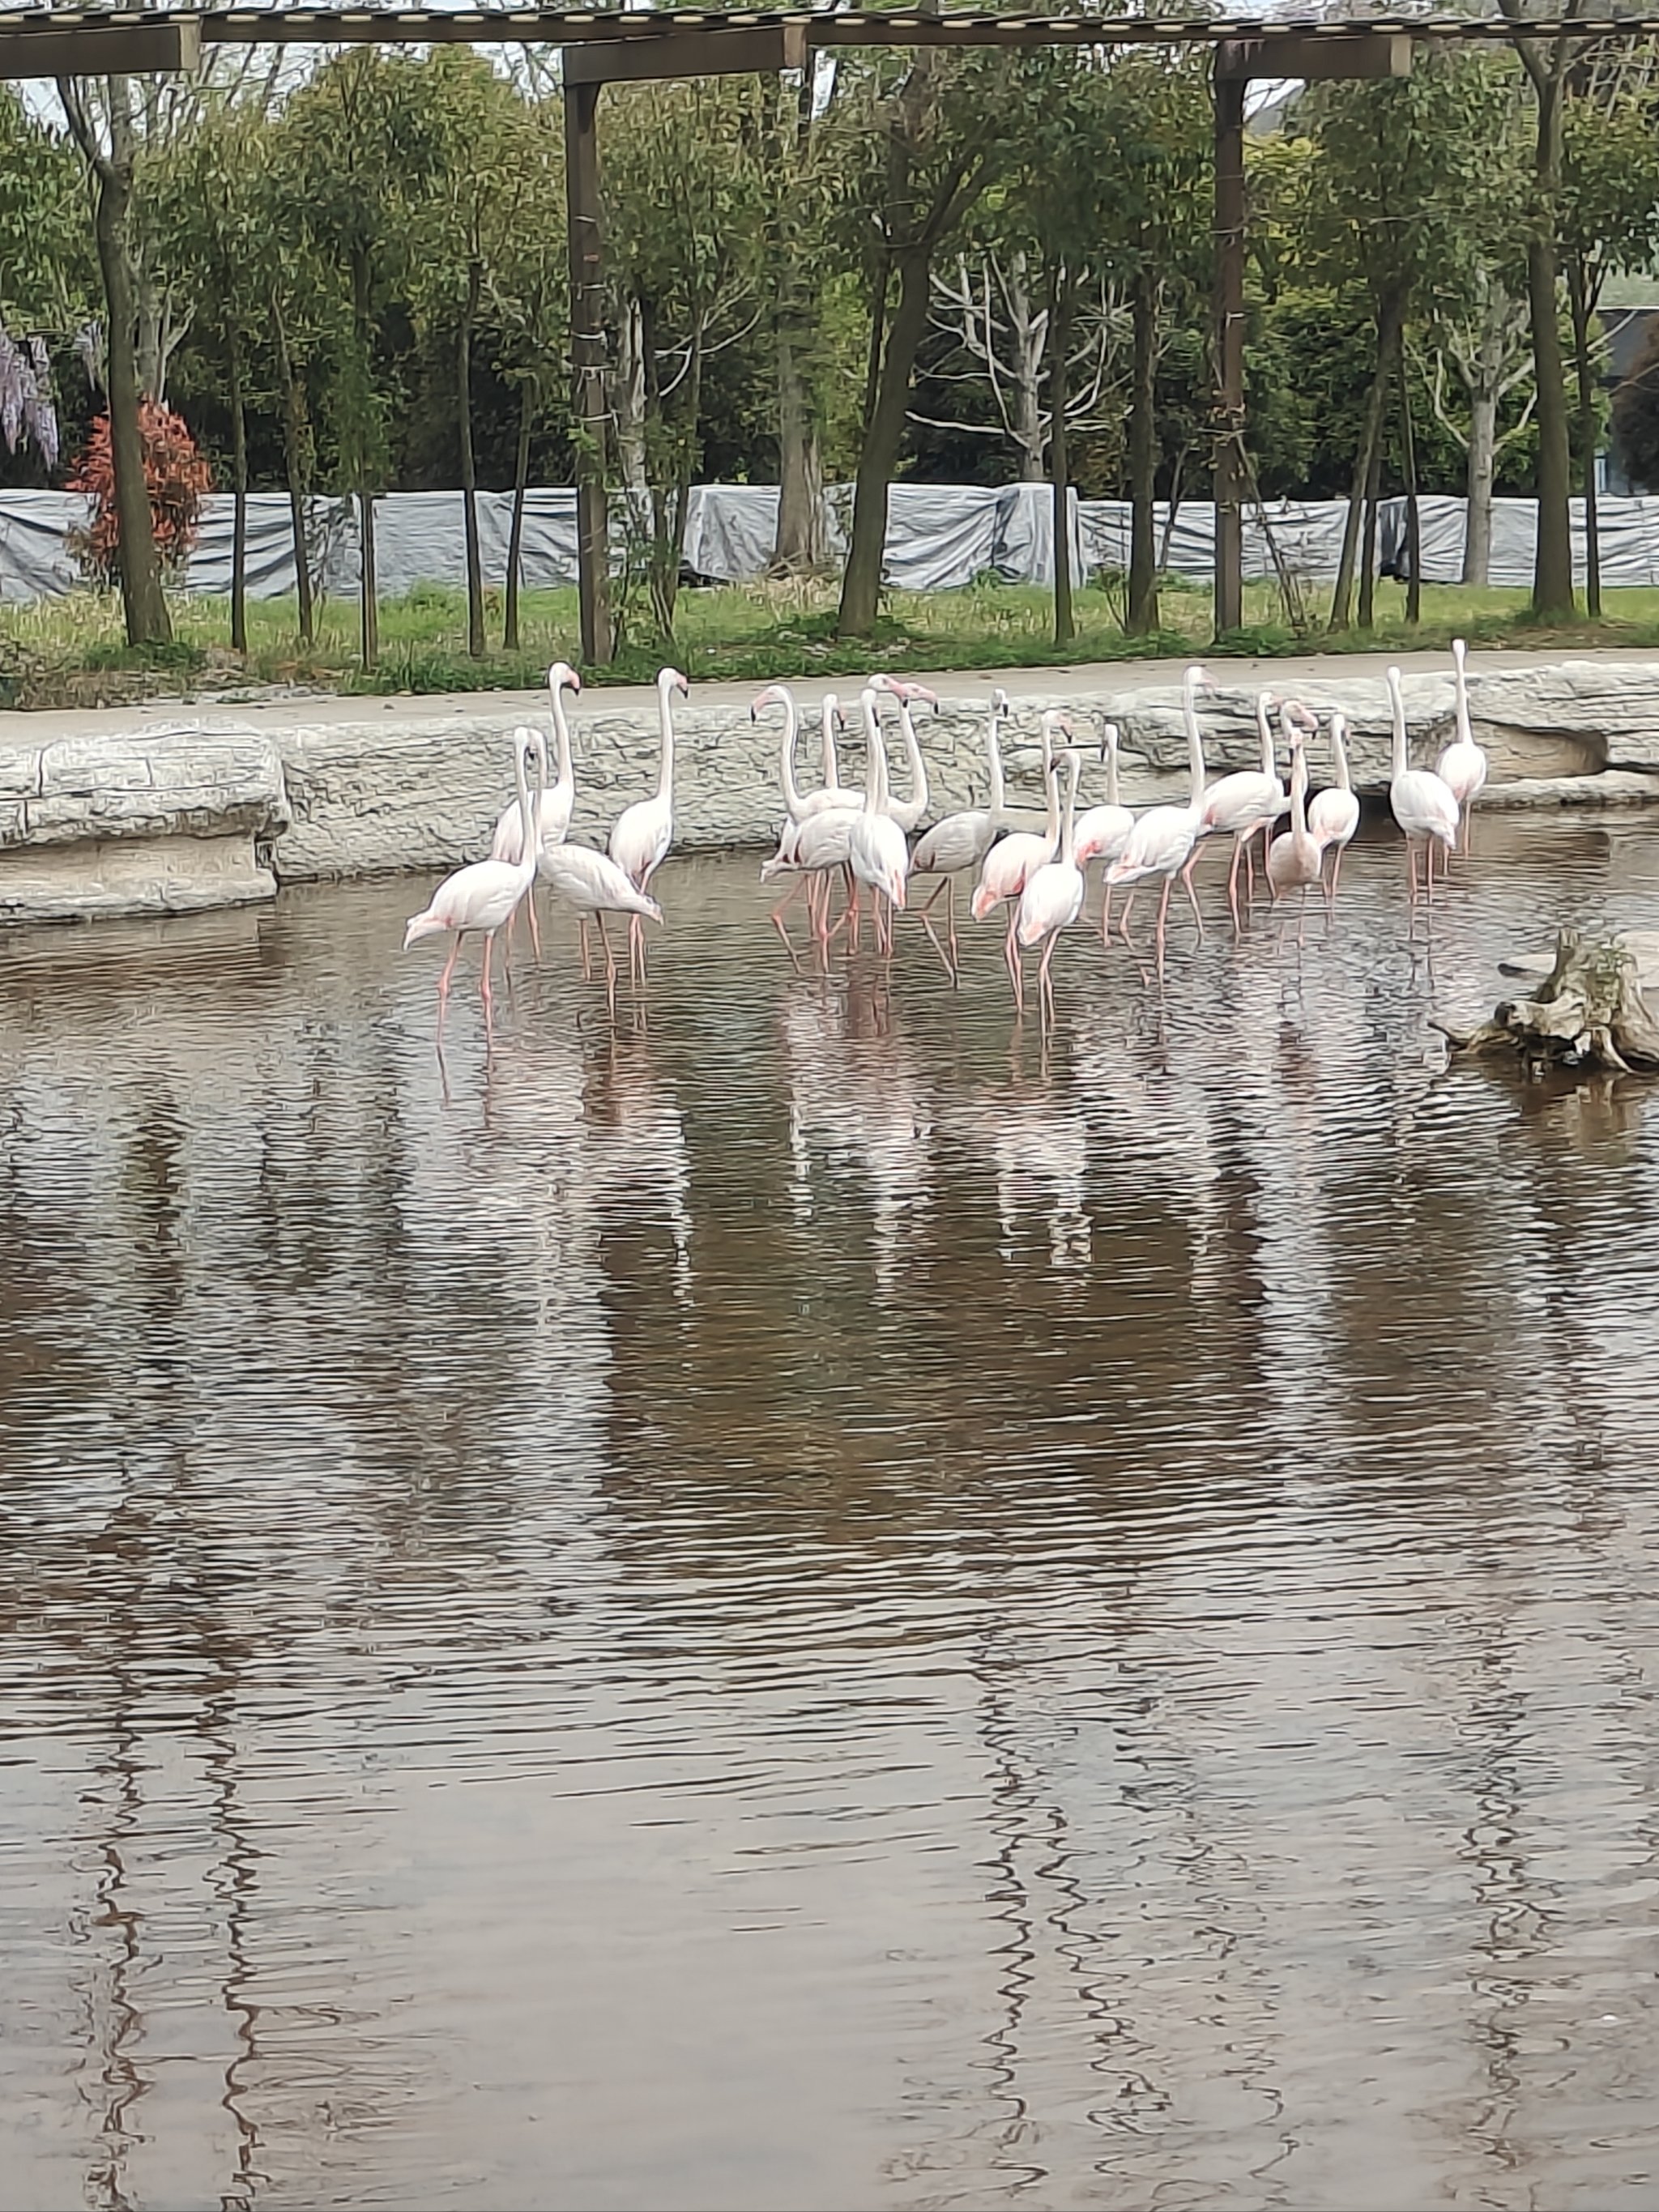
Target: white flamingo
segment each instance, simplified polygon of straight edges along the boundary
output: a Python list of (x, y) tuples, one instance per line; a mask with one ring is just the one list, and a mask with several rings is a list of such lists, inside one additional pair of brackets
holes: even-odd
[(1041, 834), (1023, 830), (1004, 836), (987, 852), (969, 908), (975, 921), (985, 921), (1000, 903), (1008, 903), (1008, 915), (1003, 954), (1018, 1006), (1023, 1000), (1023, 984), (1016, 942), (1018, 899), (1030, 876), (1054, 858), (1058, 844), (1060, 829), (1058, 787), (1050, 772), (1058, 736), (1072, 737), (1071, 723), (1066, 714), (1052, 709), (1044, 713), (1042, 722), (1042, 761), (1046, 797), (1045, 828)]
[(1407, 726), (1399, 668), (1391, 666), (1386, 672), (1392, 714), (1390, 806), (1407, 842), (1411, 902), (1414, 908), (1417, 898), (1416, 850), (1419, 842), (1423, 845), (1425, 890), (1430, 903), (1432, 899), (1432, 854), (1437, 842), (1448, 855), (1455, 849), (1460, 811), (1455, 795), (1437, 773), (1409, 768)]
[(533, 754), (540, 740), (538, 732), (521, 726), (513, 733), (514, 765), (521, 832), (520, 860), (510, 862), (492, 858), (468, 865), (453, 872), (439, 884), (427, 908), (407, 921), (404, 945), (405, 951), (421, 938), (448, 929), (455, 939), (438, 981), (437, 1041), (441, 1041), (451, 979), (465, 935), (481, 933), (484, 940), (479, 981), (488, 1038), (493, 1032), (493, 998), (489, 973), (495, 933), (508, 919), (533, 882), (537, 870), (538, 842), (526, 773), (526, 755)]
[(1257, 694), (1256, 715), (1261, 751), (1261, 769), (1226, 775), (1207, 788), (1204, 804), (1204, 830), (1233, 835), (1233, 851), (1228, 881), (1229, 902), (1237, 931), (1241, 927), (1237, 890), (1240, 860), (1243, 857), (1251, 873), (1247, 878), (1247, 899), (1253, 890), (1253, 842), (1259, 834), (1266, 842), (1289, 802), (1276, 768), (1269, 710), (1274, 702), (1273, 694), (1264, 690)]
[(1308, 776), (1304, 742), (1299, 731), (1291, 735), (1291, 770), (1290, 789), (1291, 830), (1273, 838), (1267, 857), (1267, 874), (1275, 905), (1294, 890), (1300, 890), (1297, 925), (1297, 946), (1304, 943), (1306, 892), (1310, 885), (1320, 880), (1322, 863), (1322, 848), (1310, 831), (1306, 810)]
[[(535, 810), (541, 848), (563, 842), (574, 811), (574, 769), (569, 729), (562, 702), (562, 690), (581, 691), (580, 675), (562, 660), (552, 665), (547, 677), (556, 750), (556, 779), (550, 787), (545, 782), (547, 759), (545, 744), (538, 732), (536, 747), (538, 776)], [(515, 799), (499, 816), (492, 840), (491, 858), (516, 865), (522, 858), (522, 823)], [(533, 883), (526, 903), (536, 958), (539, 963), (540, 951)], [(507, 923), (507, 946), (510, 953), (517, 908)]]
[(1119, 857), (1106, 871), (1106, 885), (1126, 884), (1132, 888), (1119, 925), (1123, 941), (1133, 947), (1127, 927), (1136, 884), (1159, 878), (1163, 884), (1157, 927), (1158, 972), (1163, 973), (1169, 899), (1175, 876), (1182, 874), (1194, 915), (1200, 945), (1205, 941), (1204, 927), (1187, 867), (1202, 830), (1206, 793), (1206, 767), (1195, 703), (1197, 690), (1207, 681), (1201, 666), (1188, 667), (1183, 681), (1183, 708), (1189, 750), (1189, 800), (1185, 807), (1165, 805), (1140, 814)]
[[(1021, 893), (1016, 938), (1019, 947), (1027, 951), (1042, 943), (1043, 949), (1038, 971), (1040, 1017), (1050, 1024), (1054, 1014), (1050, 965), (1060, 933), (1075, 921), (1082, 907), (1085, 881), (1075, 850), (1075, 805), (1081, 767), (1079, 753), (1072, 749), (1067, 759), (1067, 782), (1056, 857), (1031, 872)], [(1023, 1012), (1023, 982), (1016, 995), (1018, 1008)], [(1057, 763), (1049, 769), (1051, 779), (1057, 778)]]
[(635, 884), (623, 867), (605, 854), (567, 842), (542, 854), (538, 872), (555, 894), (576, 910), (580, 927), (584, 975), (592, 976), (586, 928), (589, 915), (597, 920), (606, 964), (607, 997), (614, 1014), (617, 964), (603, 921), (605, 913), (627, 914), (631, 930), (645, 917), (659, 923), (664, 920), (659, 904)]
[[(1006, 800), (1005, 777), (1000, 743), (1000, 722), (1010, 709), (1006, 691), (994, 690), (987, 728), (987, 753), (989, 786), (988, 808), (959, 811), (942, 817), (927, 830), (915, 848), (910, 861), (910, 877), (938, 876), (942, 879), (918, 913), (925, 928), (954, 978), (958, 967), (958, 945), (954, 915), (955, 877), (982, 864), (1001, 828)], [(940, 945), (928, 916), (942, 891), (945, 895), (948, 955)]]
[(1472, 830), (1471, 808), (1486, 782), (1489, 767), (1488, 755), (1474, 738), (1468, 699), (1465, 641), (1459, 639), (1452, 642), (1455, 693), (1454, 740), (1442, 752), (1437, 765), (1437, 775), (1452, 793), (1467, 821), (1466, 851)]
[(864, 809), (852, 817), (848, 830), (848, 856), (855, 878), (889, 902), (890, 912), (884, 922), (878, 903), (874, 910), (878, 947), (890, 953), (892, 943), (891, 913), (904, 910), (908, 856), (904, 832), (890, 811), (888, 799), (886, 761), (876, 688), (867, 685), (860, 697), (868, 752)]
[[(672, 693), (689, 694), (688, 678), (672, 667), (664, 667), (656, 678), (660, 730), (660, 769), (658, 791), (652, 798), (629, 805), (617, 818), (608, 840), (608, 853), (637, 890), (647, 892), (650, 880), (671, 848), (673, 832), (672, 787), (674, 753)], [(645, 969), (644, 939), (638, 911), (633, 911), (629, 921), (630, 975), (642, 981)]]
[(1333, 862), (1326, 886), (1327, 911), (1333, 911), (1343, 853), (1356, 833), (1360, 817), (1359, 801), (1352, 788), (1349, 764), (1346, 747), (1346, 718), (1339, 710), (1332, 714), (1329, 732), (1336, 785), (1319, 791), (1308, 805), (1309, 827), (1320, 847), (1322, 869), (1324, 852), (1333, 853)]
[(895, 802), (889, 793), (884, 810), (907, 836), (915, 831), (926, 815), (929, 794), (925, 763), (910, 712), (912, 703), (927, 702), (938, 708), (938, 696), (927, 687), (879, 673), (871, 678), (868, 690), (896, 700), (911, 781), (909, 797), (903, 802)]
[[(1076, 817), (1073, 836), (1077, 864), (1085, 871), (1090, 861), (1097, 858), (1109, 865), (1120, 856), (1133, 830), (1135, 818), (1132, 811), (1120, 803), (1119, 769), (1120, 731), (1116, 722), (1107, 720), (1102, 728), (1107, 767), (1107, 799), (1105, 804), (1087, 809)], [(1110, 920), (1110, 888), (1103, 884), (1102, 944), (1109, 941)]]

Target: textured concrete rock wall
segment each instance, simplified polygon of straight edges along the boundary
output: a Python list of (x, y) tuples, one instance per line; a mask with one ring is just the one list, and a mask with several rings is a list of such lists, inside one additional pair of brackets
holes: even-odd
[[(495, 818), (512, 797), (510, 732), (529, 710), (522, 701), (477, 701), (434, 711), (400, 705), (260, 708), (247, 722), (217, 717), (100, 737), (0, 743), (0, 919), (179, 910), (270, 896), (276, 883), (450, 866), (486, 853)], [(1622, 804), (1659, 799), (1659, 676), (1643, 665), (1571, 662), (1478, 675), (1471, 689), (1475, 730), (1493, 759), (1485, 805)], [(677, 712), (676, 832), (682, 849), (770, 845), (780, 823), (777, 711), (754, 725), (741, 706), (694, 695)], [(1116, 690), (1098, 670), (1012, 699), (1018, 730), (1009, 744), (1012, 796), (1038, 805), (1036, 744), (1042, 708), (1059, 697), (1085, 738), (1109, 714), (1122, 729), (1125, 797), (1148, 801), (1182, 788), (1187, 770), (1178, 670), (1165, 682)], [(659, 745), (655, 712), (635, 700), (591, 690), (571, 706), (578, 796), (573, 836), (599, 844), (622, 807), (655, 787)], [(934, 813), (983, 799), (988, 677), (947, 679), (941, 710), (918, 713)], [(1361, 675), (1297, 679), (1297, 694), (1323, 714), (1339, 706), (1348, 717), (1356, 783), (1381, 793), (1389, 780), (1389, 720), (1381, 665)], [(1213, 771), (1255, 764), (1255, 685), (1229, 681), (1203, 693), (1200, 716)], [(1429, 763), (1450, 733), (1453, 694), (1449, 675), (1413, 674), (1404, 682), (1414, 760)], [(817, 781), (818, 684), (803, 684), (803, 781)], [(848, 781), (862, 780), (862, 736), (854, 700), (842, 757)], [(909, 789), (890, 716), (895, 789)], [(1103, 771), (1090, 767), (1085, 797), (1103, 796)]]
[(37, 746), (0, 744), (0, 919), (68, 919), (220, 907), (275, 896), (276, 878), (258, 849), (287, 828), (288, 813), (280, 750), (272, 739), (238, 723), (216, 719), (146, 730), (141, 736), (61, 738)]

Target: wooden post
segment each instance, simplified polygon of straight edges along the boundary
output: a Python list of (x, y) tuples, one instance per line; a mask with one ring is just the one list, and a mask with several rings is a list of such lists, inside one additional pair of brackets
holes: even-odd
[(567, 76), (563, 90), (574, 410), (577, 432), (575, 461), (581, 654), (587, 665), (608, 665), (613, 653), (609, 585), (608, 508), (605, 482), (607, 438), (603, 281), (597, 131), (599, 82), (574, 82)]
[(1216, 385), (1212, 475), (1214, 512), (1214, 628), (1218, 635), (1240, 628), (1243, 619), (1242, 536), (1243, 513), (1242, 441), (1245, 421), (1243, 371), (1245, 206), (1243, 145), (1245, 70), (1231, 41), (1217, 47), (1212, 78), (1214, 108), (1214, 206)]

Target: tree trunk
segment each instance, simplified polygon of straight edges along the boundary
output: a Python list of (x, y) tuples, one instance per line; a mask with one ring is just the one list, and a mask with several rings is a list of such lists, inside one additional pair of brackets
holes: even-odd
[(1383, 444), (1380, 433), (1373, 442), (1370, 466), (1365, 487), (1362, 547), (1358, 574), (1358, 626), (1365, 631), (1374, 628), (1376, 539)]
[(298, 629), (301, 641), (308, 646), (314, 641), (314, 611), (307, 538), (306, 503), (311, 487), (308, 428), (303, 386), (292, 356), (280, 300), (273, 297), (272, 319), (283, 393), (283, 430), (285, 475), (289, 491), (296, 588)]
[[(356, 488), (360, 525), (361, 568), (360, 573), (361, 664), (366, 673), (378, 665), (378, 600), (371, 454), (368, 423), (361, 422), (355, 428)], [(373, 355), (372, 271), (366, 251), (356, 247), (350, 256), (354, 331), (365, 386), (371, 386)]]
[(503, 650), (520, 650), (520, 599), (523, 527), (536, 406), (536, 384), (533, 377), (525, 377), (522, 386), (504, 600)]
[(358, 494), (361, 556), (361, 664), (365, 672), (374, 671), (379, 662), (378, 606), (374, 495), (365, 489)]
[(234, 650), (246, 656), (247, 649), (246, 617), (246, 538), (248, 480), (245, 404), (240, 335), (234, 322), (228, 322), (226, 331), (226, 364), (231, 416), (234, 511), (231, 591), (231, 644)]
[(1470, 425), (1466, 476), (1466, 532), (1461, 579), (1463, 585), (1486, 587), (1489, 580), (1492, 525), (1498, 399), (1496, 392), (1481, 389), (1470, 392)]
[(881, 359), (874, 404), (868, 416), (856, 474), (852, 531), (837, 623), (838, 636), (866, 638), (873, 630), (878, 613), (884, 548), (889, 487), (903, 434), (915, 362), (926, 326), (929, 293), (931, 253), (923, 247), (911, 247), (898, 256), (899, 292)]
[(468, 651), (470, 658), (483, 659), (487, 648), (473, 432), (471, 362), (473, 331), (481, 293), (482, 270), (476, 258), (469, 262), (466, 291), (458, 338), (457, 363), (457, 395), (460, 480), (463, 500), (468, 619)]
[(805, 388), (790, 322), (781, 315), (777, 335), (777, 374), (780, 476), (778, 511), (769, 570), (777, 574), (809, 574), (823, 567), (824, 554), (821, 459), (817, 435), (810, 422)]
[(135, 646), (170, 641), (173, 629), (162, 586), (146, 475), (140, 423), (133, 270), (128, 229), (132, 173), (126, 78), (107, 79), (112, 131), (112, 155), (94, 165), (94, 234), (107, 310), (107, 392), (118, 539), (118, 572), (128, 643)]
[(1397, 331), (1403, 319), (1402, 307), (1391, 299), (1382, 302), (1378, 310), (1376, 363), (1356, 459), (1328, 626), (1333, 632), (1346, 628), (1351, 619), (1356, 557), (1358, 547), (1362, 512), (1379, 447), (1385, 401)]
[(1398, 372), (1406, 509), (1406, 621), (1410, 626), (1419, 623), (1421, 610), (1421, 533), (1415, 437), (1402, 329), (1396, 363)]
[(1586, 569), (1585, 580), (1585, 611), (1590, 620), (1600, 620), (1602, 612), (1599, 554), (1599, 519), (1595, 470), (1596, 451), (1594, 368), (1591, 329), (1595, 309), (1583, 258), (1574, 253), (1569, 260), (1569, 289), (1574, 331), (1581, 478), (1584, 506)]
[[(1020, 457), (1020, 482), (1040, 483), (1044, 480), (1044, 434), (1042, 427), (1041, 385), (1044, 351), (1026, 282), (1026, 263), (1023, 252), (1012, 255), (1006, 289), (1012, 324), (1014, 359), (1014, 404), (1012, 415), (1012, 431)], [(988, 326), (987, 346), (993, 343)]]
[(1062, 266), (1054, 272), (1051, 287), (1049, 323), (1049, 393), (1052, 410), (1049, 459), (1052, 484), (1054, 645), (1060, 649), (1072, 643), (1075, 636), (1069, 537), (1069, 443), (1066, 415), (1069, 398), (1068, 356), (1075, 283), (1072, 270)]
[(1132, 386), (1127, 439), (1131, 505), (1131, 535), (1126, 627), (1131, 635), (1145, 635), (1158, 629), (1159, 618), (1155, 560), (1156, 431), (1156, 379), (1158, 349), (1158, 282), (1152, 269), (1144, 267), (1136, 272), (1132, 289)]
[(1171, 466), (1169, 500), (1158, 554), (1158, 566), (1160, 573), (1168, 568), (1175, 530), (1182, 501), (1182, 481), (1188, 448), (1183, 446), (1176, 449)]
[(1568, 410), (1559, 321), (1559, 286), (1555, 221), (1561, 161), (1561, 89), (1558, 75), (1547, 74), (1534, 78), (1539, 108), (1535, 176), (1537, 200), (1527, 253), (1528, 292), (1535, 382), (1537, 532), (1532, 611), (1540, 618), (1571, 617), (1574, 611), (1570, 507), (1571, 472)]

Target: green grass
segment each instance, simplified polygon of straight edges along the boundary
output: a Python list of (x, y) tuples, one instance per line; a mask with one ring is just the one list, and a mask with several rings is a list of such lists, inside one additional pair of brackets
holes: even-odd
[[(465, 691), (538, 687), (552, 659), (577, 659), (577, 607), (574, 589), (526, 593), (521, 605), (521, 650), (468, 657), (463, 595), (428, 585), (381, 607), (381, 665), (368, 675), (358, 667), (356, 605), (336, 601), (319, 608), (314, 644), (300, 646), (292, 600), (250, 602), (247, 659), (229, 651), (228, 603), (216, 599), (175, 599), (173, 643), (137, 652), (125, 646), (118, 600), (91, 591), (7, 611), (0, 619), (0, 704), (35, 708), (125, 703), (144, 697), (222, 697), (277, 688), (376, 693)], [(1169, 582), (1162, 592), (1163, 629), (1151, 638), (1127, 639), (1121, 625), (1121, 596), (1092, 585), (1076, 594), (1077, 638), (1061, 653), (1053, 648), (1051, 600), (1043, 590), (985, 581), (951, 593), (888, 595), (875, 638), (847, 643), (835, 637), (835, 594), (829, 586), (761, 585), (682, 592), (672, 648), (655, 638), (630, 639), (611, 669), (591, 672), (594, 683), (647, 681), (670, 651), (693, 680), (763, 681), (785, 677), (946, 668), (969, 670), (1187, 655), (1212, 645), (1208, 589)], [(1492, 646), (1659, 645), (1659, 589), (1608, 592), (1605, 620), (1542, 629), (1529, 621), (1525, 592), (1425, 586), (1420, 625), (1407, 626), (1400, 586), (1379, 586), (1376, 627), (1368, 632), (1294, 631), (1270, 585), (1247, 586), (1245, 627), (1212, 648), (1258, 655), (1444, 648), (1455, 634)], [(489, 630), (500, 638), (500, 594), (489, 598)]]

